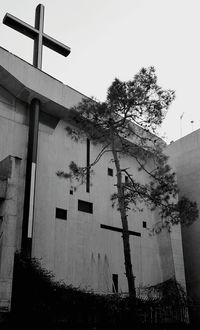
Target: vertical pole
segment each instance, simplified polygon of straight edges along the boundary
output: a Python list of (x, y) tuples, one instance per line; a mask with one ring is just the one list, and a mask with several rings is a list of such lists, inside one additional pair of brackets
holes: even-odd
[(180, 139), (182, 136), (182, 118), (180, 118)]
[[(34, 212), (35, 190), (36, 167), (37, 159), (38, 131), (39, 127), (39, 119), (40, 101), (37, 99), (33, 99), (30, 106), (29, 125), (28, 148), (27, 155), (26, 178), (25, 187), (24, 210), (23, 217), (22, 240), (22, 250), (27, 256), (31, 257), (32, 247), (32, 236), (33, 226)], [(36, 68), (41, 69), (42, 67), (42, 37), (44, 25), (44, 6), (40, 4), (36, 7), (35, 18), (35, 27), (38, 31), (38, 35), (34, 42), (33, 64)]]
[(180, 117), (180, 139), (182, 136), (182, 120), (184, 113), (184, 111)]
[(26, 175), (24, 206), (23, 224), (22, 231), (22, 250), (26, 255), (31, 256), (32, 242), (32, 232), (34, 212), (34, 205), (35, 183), (35, 179), (37, 156), (38, 133), (39, 121), (39, 115), (40, 101), (37, 99), (33, 99), (30, 106), (29, 128), (28, 145), (27, 158)]

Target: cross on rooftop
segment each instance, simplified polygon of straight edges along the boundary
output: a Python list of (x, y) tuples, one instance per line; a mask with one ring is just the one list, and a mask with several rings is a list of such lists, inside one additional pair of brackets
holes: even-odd
[(42, 67), (42, 49), (43, 45), (66, 57), (70, 54), (71, 51), (69, 47), (68, 47), (56, 40), (52, 38), (43, 32), (44, 24), (44, 7), (41, 3), (36, 7), (35, 16), (35, 28), (12, 15), (8, 13), (4, 16), (3, 23), (6, 25), (27, 36), (34, 40), (33, 63), (34, 67), (41, 69)]

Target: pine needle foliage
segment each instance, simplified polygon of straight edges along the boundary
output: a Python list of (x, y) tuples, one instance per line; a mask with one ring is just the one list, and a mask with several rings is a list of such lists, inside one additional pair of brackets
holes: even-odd
[[(95, 144), (101, 145), (102, 149), (98, 155), (88, 167), (82, 167), (72, 161), (70, 165), (69, 172), (58, 171), (57, 174), (60, 178), (81, 179), (84, 183), (83, 177), (95, 167), (105, 153), (110, 153), (116, 169), (116, 191), (111, 197), (112, 206), (116, 204), (121, 218), (123, 243), (125, 263), (125, 270), (128, 283), (129, 293), (134, 299), (136, 295), (133, 270), (132, 267), (128, 228), (128, 219), (127, 215), (129, 210), (138, 211), (142, 211), (141, 207), (141, 203), (146, 204), (152, 211), (159, 210), (160, 220), (157, 225), (153, 228), (152, 232), (158, 233), (164, 226), (170, 230), (172, 225), (180, 223), (191, 223), (197, 219), (198, 215), (197, 205), (187, 199), (182, 199), (177, 203), (177, 196), (178, 190), (175, 175), (168, 163), (168, 158), (164, 153), (165, 143), (155, 134), (157, 129), (161, 124), (166, 115), (168, 109), (175, 97), (174, 91), (164, 89), (158, 85), (157, 78), (154, 67), (150, 67), (141, 69), (132, 80), (125, 82), (115, 79), (109, 88), (107, 94), (106, 102), (98, 102), (93, 99), (86, 98), (77, 106), (70, 110), (69, 122), (77, 129), (68, 128), (66, 129), (69, 135), (77, 141), (83, 134)], [(142, 171), (148, 179), (145, 183), (139, 181), (137, 176), (130, 169), (122, 167), (120, 160), (125, 155), (129, 155), (135, 160), (138, 166), (138, 171)], [(124, 174), (127, 178), (126, 182), (123, 181)]]

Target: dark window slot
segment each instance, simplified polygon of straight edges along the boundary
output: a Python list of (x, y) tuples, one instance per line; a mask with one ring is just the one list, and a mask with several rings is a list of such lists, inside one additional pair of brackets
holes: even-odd
[(78, 210), (83, 212), (92, 214), (93, 212), (93, 203), (87, 202), (82, 200), (78, 200)]
[(58, 219), (67, 220), (67, 210), (59, 208), (56, 208), (56, 218)]
[(118, 274), (112, 274), (112, 289), (113, 293), (118, 293)]
[(147, 225), (146, 221), (143, 221), (143, 228), (147, 228)]
[(87, 165), (86, 180), (86, 192), (88, 192), (89, 194), (90, 190), (90, 166), (89, 168), (90, 164), (90, 141), (87, 137), (87, 156), (86, 154), (87, 161)]
[(112, 168), (108, 168), (108, 173), (107, 171), (108, 175), (109, 176), (113, 176), (113, 169)]

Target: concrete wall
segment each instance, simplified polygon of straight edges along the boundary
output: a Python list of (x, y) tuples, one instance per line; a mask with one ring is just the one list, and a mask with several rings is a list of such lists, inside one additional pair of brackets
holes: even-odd
[(28, 110), (26, 104), (17, 99), (1, 86), (0, 87), (0, 176), (4, 178), (1, 182), (1, 186), (6, 184), (5, 192), (0, 201), (1, 230), (0, 245), (0, 309), (5, 310), (10, 309), (13, 266), (13, 260), (15, 251), (21, 247), (21, 235), (24, 193), (24, 184), (26, 160), (27, 137), (28, 129), (27, 125), (28, 119)]
[(44, 71), (37, 69), (30, 64), (0, 47), (0, 85), (4, 86), (4, 88), (8, 90), (17, 98), (29, 104), (33, 98), (37, 97), (41, 102), (43, 108), (46, 112), (63, 117), (67, 116), (70, 108), (82, 100), (82, 98), (86, 96), (59, 81), (53, 77), (45, 73)]
[[(77, 186), (77, 182), (62, 180), (55, 174), (59, 170), (68, 170), (68, 165), (72, 160), (81, 165), (86, 165), (86, 143), (85, 139), (77, 143), (70, 138), (66, 130), (67, 122), (58, 118), (52, 121), (47, 113), (41, 121), (39, 129), (38, 157), (36, 181), (36, 200), (34, 214), (33, 243), (33, 256), (40, 258), (43, 265), (55, 273), (56, 279), (63, 280), (67, 283), (102, 292), (112, 291), (112, 274), (119, 274), (119, 291), (127, 291), (121, 233), (109, 231), (100, 227), (102, 223), (110, 226), (121, 227), (119, 212), (111, 207), (110, 195), (115, 191), (115, 172), (113, 177), (107, 176), (107, 167), (114, 168), (109, 153), (105, 154), (95, 168), (95, 172), (91, 180), (92, 185), (90, 193), (86, 192), (85, 184)], [(174, 276), (184, 284), (183, 258), (182, 254), (180, 228), (176, 227), (170, 235), (167, 231), (154, 236), (149, 236), (149, 230), (159, 219), (157, 215), (144, 208), (143, 212), (130, 212), (128, 217), (129, 223), (129, 229), (141, 233), (141, 237), (131, 236), (130, 240), (131, 245), (133, 269), (136, 277), (136, 285), (154, 285)], [(27, 145), (28, 121), (28, 105), (12, 95), (4, 88), (0, 86), (0, 160), (11, 154), (21, 158), (18, 185), (17, 215), (16, 232), (16, 248), (20, 247), (24, 184)], [(121, 160), (124, 167), (130, 167), (135, 177), (144, 182), (147, 179), (143, 173), (137, 171), (137, 165), (131, 157), (123, 157)], [(93, 203), (93, 214), (79, 212), (77, 206), (79, 199)], [(67, 221), (56, 218), (55, 213), (56, 208), (68, 209)], [(100, 146), (91, 145), (91, 162), (95, 159), (100, 150)], [(74, 98), (61, 96), (70, 104), (76, 102)], [(31, 69), (25, 72), (26, 66), (24, 63), (23, 68), (25, 77), (29, 77)], [(16, 60), (9, 66), (10, 70), (16, 71)], [(147, 221), (147, 228), (143, 228), (142, 221)], [(62, 93), (58, 93), (56, 97), (65, 92), (62, 85)], [(73, 195), (70, 194), (70, 188), (74, 189)], [(51, 103), (51, 115), (53, 112), (53, 103)], [(77, 102), (81, 99), (78, 93)], [(46, 103), (46, 111), (49, 103)], [(44, 81), (48, 80), (46, 75)]]
[[(99, 291), (112, 291), (112, 274), (119, 274), (119, 290), (123, 292), (128, 290), (125, 276), (123, 251), (121, 234), (100, 228), (100, 224), (104, 224), (121, 228), (119, 212), (111, 207), (110, 195), (115, 191), (114, 183), (116, 183), (115, 170), (113, 178), (107, 175), (107, 167), (115, 168), (110, 154), (106, 153), (94, 169), (95, 172), (91, 180), (92, 185), (90, 193), (86, 192), (85, 184), (80, 185), (76, 182), (61, 179), (55, 175), (58, 170), (68, 171), (68, 165), (73, 159), (77, 164), (85, 166), (86, 162), (86, 143), (84, 139), (78, 143), (71, 139), (66, 130), (67, 123), (60, 120), (55, 129), (49, 130), (44, 126), (40, 126), (38, 156), (38, 162), (36, 182), (36, 203), (33, 242), (33, 255), (42, 258), (43, 265), (55, 273), (57, 279), (62, 279), (68, 283), (72, 283), (77, 286), (85, 287)], [(174, 276), (185, 286), (180, 226), (175, 227), (170, 235), (166, 230), (155, 236), (149, 236), (149, 230), (159, 219), (157, 215), (153, 213), (144, 206), (144, 212), (136, 212), (130, 211), (128, 218), (129, 222), (129, 229), (141, 233), (141, 237), (131, 236), (132, 261), (137, 287), (149, 284), (153, 285), (166, 280)], [(122, 166), (131, 168), (133, 175), (143, 182), (147, 179), (143, 173), (137, 171), (137, 165), (133, 159), (129, 157), (121, 158)], [(89, 214), (78, 211), (78, 199), (93, 203), (93, 214)], [(67, 221), (56, 219), (55, 214), (56, 207), (67, 209), (68, 213)], [(102, 147), (91, 145), (91, 162), (95, 159)], [(75, 192), (70, 196), (70, 188), (78, 186)], [(142, 226), (143, 221), (147, 221), (147, 229)]]
[[(181, 196), (185, 196), (192, 200), (197, 202), (199, 210), (200, 208), (200, 138), (200, 130), (198, 130), (170, 144), (167, 151), (170, 157), (170, 160), (175, 169), (177, 176), (177, 180)], [(200, 222), (199, 219), (190, 226), (182, 229), (183, 245), (186, 279), (188, 294), (194, 299), (197, 304), (200, 304), (200, 240), (199, 242), (200, 234)], [(198, 315), (200, 315), (200, 308), (198, 308)]]
[(10, 156), (0, 162), (0, 174), (4, 175), (6, 179), (6, 192), (4, 198), (0, 199), (0, 265), (0, 311), (5, 311), (10, 310), (11, 295), (12, 287), (13, 272), (14, 256), (15, 252), (18, 247), (18, 237), (19, 230), (17, 230), (18, 224), (18, 206), (20, 202), (19, 188), (20, 186), (20, 170), (21, 160), (16, 157)]

